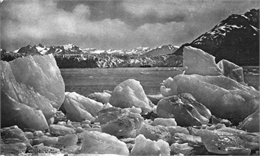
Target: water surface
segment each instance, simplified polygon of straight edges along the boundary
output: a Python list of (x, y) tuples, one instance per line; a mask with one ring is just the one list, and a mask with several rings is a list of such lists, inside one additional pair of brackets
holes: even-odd
[(101, 92), (104, 90), (113, 90), (115, 86), (124, 81), (131, 78), (139, 81), (145, 90), (146, 94), (158, 94), (160, 85), (161, 82), (169, 77), (173, 77), (178, 74), (182, 73), (181, 68), (174, 68), (169, 68), (84, 68), (64, 69), (60, 69), (66, 86), (66, 91), (70, 92), (74, 91), (85, 96), (89, 95), (90, 93), (97, 92)]
[[(145, 90), (146, 94), (159, 94), (160, 83), (169, 77), (173, 77), (178, 74), (182, 73), (181, 68), (165, 67), (161, 68), (80, 68), (64, 69), (60, 69), (66, 86), (66, 91), (72, 92), (74, 91), (82, 95), (87, 96), (91, 93), (96, 92), (101, 92), (104, 90), (113, 90), (115, 86), (124, 81), (131, 78), (139, 81)], [(248, 84), (253, 86), (258, 89), (259, 83), (259, 74), (251, 74), (245, 73), (245, 80)]]

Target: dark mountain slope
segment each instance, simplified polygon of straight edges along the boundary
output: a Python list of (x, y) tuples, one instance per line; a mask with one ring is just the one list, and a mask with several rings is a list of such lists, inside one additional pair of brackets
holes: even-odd
[(226, 19), (209, 31), (203, 34), (190, 43), (186, 44), (182, 46), (177, 50), (175, 54), (182, 54), (182, 48), (187, 45), (195, 47), (201, 49), (210, 54), (216, 57), (216, 62), (218, 62), (222, 59), (226, 59), (232, 62), (242, 66), (259, 65), (259, 9), (253, 9), (243, 15), (231, 15)]

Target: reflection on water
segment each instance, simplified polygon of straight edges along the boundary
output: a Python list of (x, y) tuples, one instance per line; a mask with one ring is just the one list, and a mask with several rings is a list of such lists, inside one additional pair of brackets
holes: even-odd
[[(113, 90), (115, 86), (124, 81), (131, 78), (139, 81), (145, 90), (146, 94), (158, 94), (160, 85), (161, 82), (169, 77), (173, 77), (178, 74), (182, 74), (182, 68), (174, 68), (169, 68), (100, 68), (102, 69), (94, 68), (82, 68), (64, 69), (60, 69), (66, 86), (66, 91), (70, 92), (74, 91), (82, 95), (86, 96), (94, 92), (101, 92), (104, 90)], [(245, 80), (248, 84), (253, 86), (258, 89), (259, 83), (259, 74), (255, 75), (247, 73), (245, 75)]]

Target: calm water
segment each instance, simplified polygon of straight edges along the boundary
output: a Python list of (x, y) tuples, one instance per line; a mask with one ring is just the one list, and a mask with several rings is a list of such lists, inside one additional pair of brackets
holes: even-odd
[[(64, 69), (60, 69), (66, 86), (66, 91), (72, 92), (74, 91), (82, 95), (86, 96), (94, 92), (101, 92), (104, 90), (113, 90), (115, 86), (124, 81), (130, 78), (140, 81), (140, 82), (144, 89), (147, 94), (158, 94), (161, 82), (169, 77), (173, 77), (178, 74), (182, 73), (181, 68), (174, 68), (169, 68), (106, 68), (108, 69), (102, 68), (101, 69), (95, 68), (86, 68)], [(259, 75), (248, 75), (248, 73), (245, 77), (245, 81), (250, 84), (258, 88), (259, 84)]]
[(90, 93), (97, 92), (101, 92), (104, 90), (113, 90), (115, 86), (124, 81), (131, 78), (139, 81), (145, 90), (146, 94), (155, 94), (159, 93), (159, 88), (161, 82), (169, 77), (172, 77), (183, 72), (178, 68), (106, 68), (108, 69), (103, 68), (99, 69), (93, 68), (80, 68), (76, 69), (60, 69), (65, 82), (66, 87), (66, 91), (70, 92), (74, 91), (85, 96), (89, 95)]

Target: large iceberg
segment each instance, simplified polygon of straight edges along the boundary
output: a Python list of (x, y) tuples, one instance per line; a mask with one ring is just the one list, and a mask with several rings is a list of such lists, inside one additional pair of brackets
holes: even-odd
[(206, 106), (210, 110), (212, 114), (218, 117), (227, 119), (231, 120), (236, 123), (240, 122), (249, 115), (256, 111), (259, 106), (260, 100), (259, 91), (255, 90), (255, 89), (245, 85), (241, 84), (234, 80), (224, 76), (203, 76), (194, 74), (192, 75), (187, 75), (181, 74), (169, 79), (165, 80), (161, 87), (161, 93), (165, 96), (177, 95), (183, 93), (189, 93), (193, 95), (196, 100)]
[(227, 60), (221, 60), (217, 65), (215, 62), (215, 57), (203, 51), (203, 50), (188, 46), (189, 47), (184, 47), (183, 52), (183, 65), (185, 69), (185, 74), (192, 74), (207, 75), (216, 76), (220, 75), (224, 75), (233, 79), (239, 82), (243, 82), (244, 80), (243, 72), (243, 68)]
[(47, 128), (47, 120), (51, 118), (55, 114), (56, 110), (60, 107), (64, 99), (65, 87), (64, 82), (59, 69), (53, 56), (54, 55), (47, 55), (43, 56), (30, 56), (16, 59), (10, 62), (0, 61), (1, 69), (1, 104), (2, 110), (1, 115), (2, 119), (1, 120), (3, 128), (4, 126), (18, 125), (22, 128), (27, 128), (38, 129), (42, 130)]

